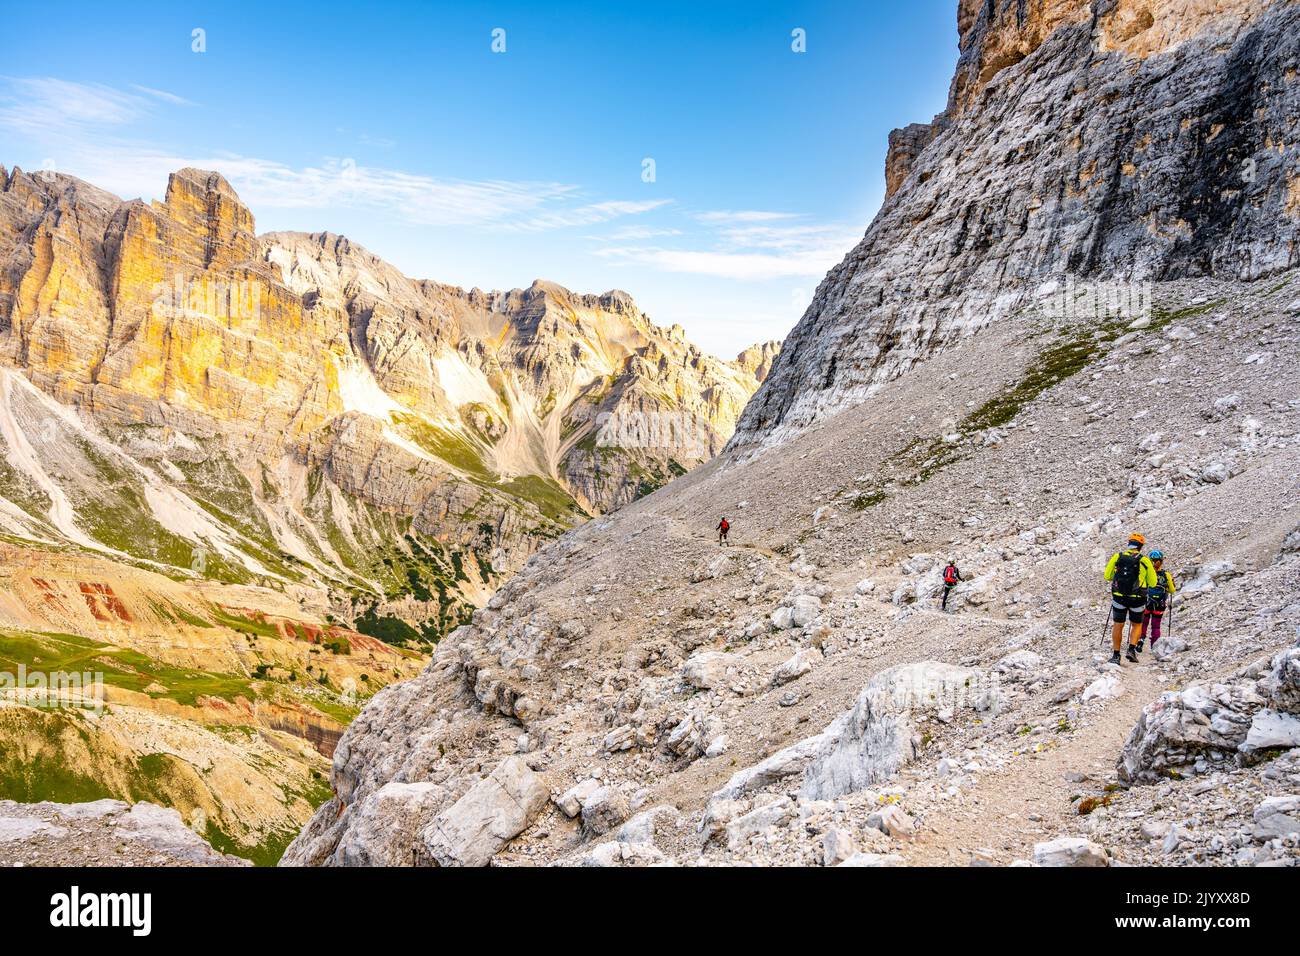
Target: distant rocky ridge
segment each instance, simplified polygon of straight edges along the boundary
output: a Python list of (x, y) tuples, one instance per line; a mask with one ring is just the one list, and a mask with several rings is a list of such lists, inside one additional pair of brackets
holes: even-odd
[(1133, 282), (1211, 276), (1248, 280), (1280, 272), (1300, 262), (1300, 157), (1292, 133), (1300, 116), (1300, 84), (1296, 79), (1300, 31), (1300, 5), (1260, 0), (961, 0), (958, 17), (961, 51), (946, 110), (928, 124), (915, 124), (891, 134), (886, 170), (888, 197), (863, 239), (823, 281), (769, 376), (744, 413), (731, 445), (737, 448), (779, 440), (864, 399), (884, 383), (1032, 300), (1042, 285), (1067, 276)]
[(107, 798), (164, 804), (221, 850), (271, 864), (328, 792), (323, 773), (347, 722), (382, 687), (417, 674), (433, 642), (458, 624), (543, 543), (688, 471), (721, 449), (746, 399), (769, 370), (777, 346), (756, 346), (729, 363), (699, 352), (678, 327), (659, 329), (621, 292), (585, 297), (544, 281), (512, 292), (488, 293), (413, 280), (345, 238), (326, 233), (257, 235), (252, 215), (219, 173), (184, 168), (171, 176), (164, 202), (125, 201), (72, 177), (0, 168), (0, 679), (74, 672), (93, 682), (72, 699), (51, 699), (37, 686), (0, 686), (0, 798), (73, 804)]
[[(616, 508), (720, 451), (746, 400), (770, 368), (776, 345), (756, 347), (730, 363), (690, 346), (680, 328), (659, 329), (621, 291), (587, 297), (539, 280), (526, 290), (490, 294), (411, 279), (346, 238), (326, 233), (256, 235), (252, 214), (218, 173), (185, 168), (171, 176), (164, 203), (125, 202), (69, 176), (24, 173), (0, 170), (0, 361), (60, 404), (46, 405), (10, 374), (5, 380), (7, 473), (0, 478), (3, 530), (17, 538), (60, 542), (190, 571), (203, 552), (201, 577), (324, 587), (341, 596), (335, 611), (349, 623), (368, 608), (436, 635), (546, 540), (593, 514)], [(65, 486), (58, 461), (83, 445), (89, 458)], [(17, 404), (42, 405), (26, 423)]]

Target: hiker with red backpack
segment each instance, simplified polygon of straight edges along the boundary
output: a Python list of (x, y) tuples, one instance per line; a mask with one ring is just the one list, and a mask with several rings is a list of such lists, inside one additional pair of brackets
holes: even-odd
[(1141, 553), (1146, 541), (1143, 535), (1135, 533), (1130, 535), (1127, 548), (1111, 556), (1104, 570), (1104, 579), (1110, 583), (1112, 598), (1111, 608), (1113, 619), (1111, 664), (1120, 665), (1125, 620), (1130, 623), (1130, 638), (1126, 656), (1128, 661), (1137, 663), (1142, 638), (1148, 591), (1157, 585), (1156, 571), (1150, 560)]
[(719, 545), (724, 546), (728, 544), (727, 537), (729, 530), (729, 521), (723, 516), (720, 522), (716, 529), (719, 535)]
[(943, 572), (943, 581), (944, 587), (941, 606), (941, 610), (946, 610), (947, 601), (951, 592), (962, 579), (960, 572), (954, 561), (950, 560), (945, 568)]

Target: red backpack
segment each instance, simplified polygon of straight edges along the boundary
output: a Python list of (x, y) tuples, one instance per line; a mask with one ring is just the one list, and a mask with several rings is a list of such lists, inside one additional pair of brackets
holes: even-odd
[(956, 566), (950, 565), (945, 568), (943, 578), (945, 584), (953, 584), (957, 583), (958, 578)]
[(729, 531), (729, 523), (724, 518), (720, 524), (720, 530), (725, 533)]

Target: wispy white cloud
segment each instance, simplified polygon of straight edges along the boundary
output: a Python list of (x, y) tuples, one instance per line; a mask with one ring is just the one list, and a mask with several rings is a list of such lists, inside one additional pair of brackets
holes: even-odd
[[(176, 94), (137, 85), (132, 93), (97, 84), (78, 83), (51, 78), (4, 78), (0, 83), (0, 129), (13, 131), (49, 152), (51, 165), (126, 196), (158, 196), (170, 172), (185, 166), (215, 169), (228, 178), (251, 208), (364, 208), (406, 223), (424, 226), (474, 226), (516, 232), (538, 232), (594, 225), (637, 215), (665, 205), (668, 201), (593, 200), (575, 185), (551, 181), (455, 179), (361, 165), (349, 158), (332, 158), (301, 167), (235, 153), (187, 154), (123, 135), (124, 129), (156, 108), (194, 105)], [(394, 142), (361, 135), (368, 145), (393, 146)]]
[(620, 217), (638, 215), (668, 205), (671, 200), (648, 200), (634, 201), (612, 200), (547, 211), (520, 221), (504, 223), (502, 228), (511, 231), (536, 231), (592, 225), (610, 221)]
[(795, 255), (776, 255), (756, 253), (719, 252), (695, 250), (677, 250), (658, 248), (623, 248), (612, 247), (596, 251), (599, 256), (645, 265), (662, 271), (712, 276), (745, 281), (802, 276), (821, 276), (847, 251), (843, 247), (830, 255), (806, 252)]
[(137, 85), (133, 85), (133, 89), (138, 92), (168, 104), (182, 106), (193, 106), (197, 105), (192, 101), (170, 92), (145, 86)]
[(34, 78), (5, 78), (4, 86), (0, 90), (0, 126), (28, 136), (116, 126), (132, 122), (147, 113), (147, 102), (144, 97), (99, 84), (76, 83), (49, 77)]
[[(788, 225), (742, 225), (721, 227), (713, 236), (708, 248), (670, 248), (652, 245), (612, 245), (596, 250), (596, 255), (622, 263), (633, 263), (668, 272), (706, 275), (745, 281), (797, 277), (821, 277), (860, 239), (859, 234), (840, 224), (792, 224)], [(719, 223), (759, 221), (752, 219), (717, 219)], [(792, 214), (780, 218), (797, 218)]]
[(659, 227), (639, 225), (630, 225), (614, 229), (607, 236), (589, 236), (585, 238), (614, 242), (642, 241), (654, 238), (664, 238), (683, 235), (683, 231), (677, 228), (669, 227)]
[[(362, 208), (377, 211), (415, 225), (442, 226), (465, 225), (531, 230), (563, 227), (566, 213), (590, 222), (580, 206), (569, 209), (551, 208), (571, 202), (578, 192), (577, 187), (556, 182), (496, 180), (459, 180), (358, 165), (350, 159), (331, 159), (321, 164), (298, 168), (249, 157), (220, 155), (184, 163), (221, 170), (253, 208)], [(161, 164), (173, 166), (181, 160), (177, 157)]]
[(758, 210), (716, 210), (694, 213), (693, 217), (699, 222), (711, 224), (740, 223), (748, 223), (797, 218), (795, 213)]
[(318, 164), (300, 167), (232, 153), (198, 155), (173, 153), (135, 144), (101, 145), (89, 154), (79, 151), (57, 155), (60, 169), (69, 169), (101, 186), (127, 196), (157, 196), (171, 171), (188, 166), (220, 171), (252, 209), (366, 209), (399, 221), (419, 226), (473, 226), (514, 231), (538, 231), (599, 222), (642, 211), (641, 204), (608, 203), (574, 204), (580, 191), (573, 185), (547, 181), (469, 180), (443, 178), (359, 165), (350, 159), (332, 158)]

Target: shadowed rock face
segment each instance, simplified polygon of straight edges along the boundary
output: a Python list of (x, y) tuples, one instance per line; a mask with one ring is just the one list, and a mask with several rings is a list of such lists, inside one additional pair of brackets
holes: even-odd
[(827, 276), (738, 425), (732, 448), (776, 440), (861, 401), (879, 385), (1021, 305), (1043, 282), (1066, 275), (1113, 280), (1158, 280), (1207, 275), (1250, 280), (1282, 271), (1300, 261), (1300, 153), (1289, 147), (1300, 119), (1300, 10), (1295, 3), (1228, 2), (1134, 3), (1098, 0), (1090, 4), (994, 0), (960, 6), (961, 52), (948, 109), (931, 124), (894, 132), (887, 168), (889, 196), (861, 243)]

